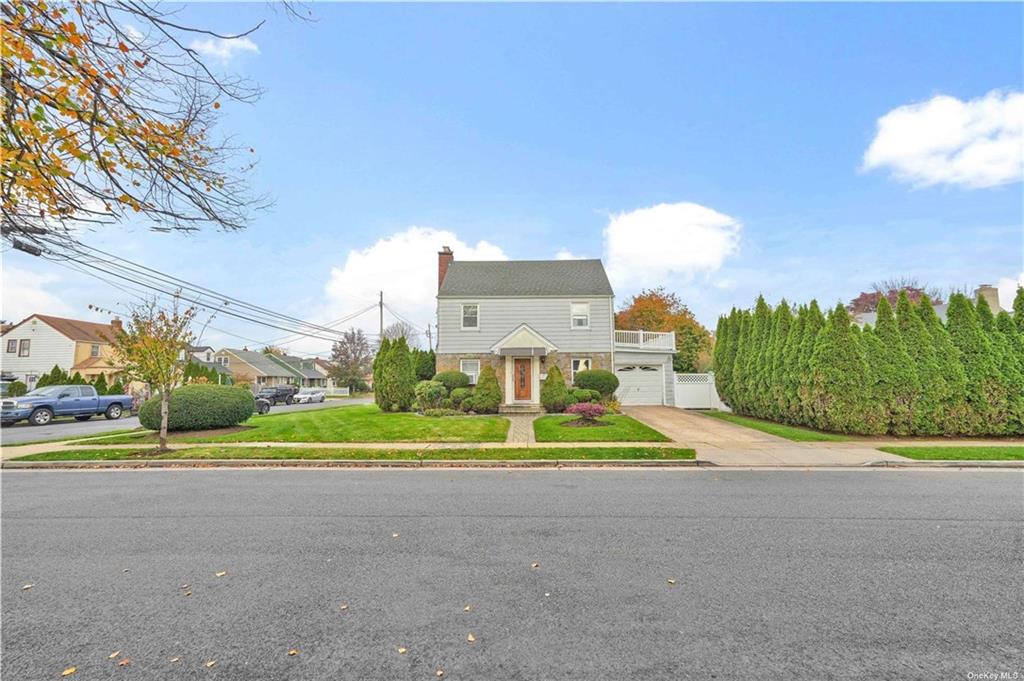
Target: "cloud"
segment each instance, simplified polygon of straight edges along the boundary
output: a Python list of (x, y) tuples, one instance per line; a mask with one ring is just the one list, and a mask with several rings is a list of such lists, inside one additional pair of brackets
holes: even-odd
[(562, 248), (556, 253), (555, 258), (557, 260), (568, 260), (585, 259), (585, 256), (577, 255), (565, 248)]
[(72, 315), (72, 308), (59, 297), (45, 290), (44, 287), (61, 281), (61, 277), (51, 273), (38, 273), (15, 267), (8, 266), (3, 268), (2, 318), (11, 322), (17, 322), (35, 313), (63, 316)]
[(260, 53), (258, 45), (247, 37), (230, 39), (211, 37), (202, 39), (195, 39), (190, 43), (189, 48), (198, 52), (204, 56), (218, 59), (224, 62), (229, 62), (237, 53), (245, 52)]
[[(343, 266), (333, 268), (325, 288), (327, 307), (318, 316), (325, 320), (333, 320), (376, 301), (379, 291), (383, 289), (385, 303), (422, 329), (434, 319), (437, 284), (437, 252), (444, 244), (451, 247), (457, 260), (508, 260), (507, 256), (500, 247), (483, 240), (473, 245), (467, 244), (451, 231), (414, 226), (383, 238), (367, 248), (350, 250)], [(378, 325), (376, 316), (367, 314), (354, 321), (354, 325), (376, 334)], [(385, 312), (385, 325), (395, 320)]]
[(604, 233), (607, 270), (614, 287), (623, 289), (658, 286), (673, 278), (688, 281), (700, 273), (712, 273), (720, 268), (724, 260), (738, 251), (742, 226), (739, 220), (698, 204), (683, 202), (655, 206), (612, 215)]
[(1024, 272), (1021, 272), (1016, 279), (1009, 277), (1000, 278), (997, 284), (1000, 306), (1005, 310), (1013, 310), (1013, 303), (1018, 287), (1024, 287)]
[(918, 186), (929, 186), (939, 184), (956, 185), (968, 188), (983, 188), (1019, 181), (1024, 177), (1024, 93), (993, 91), (982, 97), (964, 102), (951, 96), (939, 95), (925, 102), (901, 106), (887, 113), (877, 120), (877, 134), (864, 155), (863, 166), (865, 170), (888, 168), (896, 179)]

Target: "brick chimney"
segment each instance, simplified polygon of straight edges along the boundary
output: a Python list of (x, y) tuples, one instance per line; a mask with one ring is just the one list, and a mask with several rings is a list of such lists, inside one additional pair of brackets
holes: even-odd
[(123, 326), (122, 322), (119, 318), (115, 317), (111, 320), (110, 325), (116, 335), (123, 332)]
[(438, 289), (440, 289), (449, 267), (454, 259), (454, 255), (449, 246), (443, 246), (441, 250), (438, 253)]
[(986, 300), (993, 314), (998, 314), (1002, 309), (999, 303), (998, 289), (992, 285), (986, 284), (981, 284), (975, 291), (975, 300), (983, 298)]

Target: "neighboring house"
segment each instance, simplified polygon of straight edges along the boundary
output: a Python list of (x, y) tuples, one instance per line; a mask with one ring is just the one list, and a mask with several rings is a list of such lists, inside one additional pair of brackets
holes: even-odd
[[(981, 284), (974, 290), (974, 300), (985, 298), (994, 314), (996, 314), (1003, 309), (999, 303), (998, 290), (996, 287), (986, 284)], [(868, 325), (874, 326), (877, 322), (877, 312), (872, 311), (853, 314), (853, 319), (856, 324), (861, 327)], [(940, 320), (945, 324), (947, 315), (948, 303), (943, 302), (932, 306)]]
[(286, 384), (298, 384), (295, 373), (287, 368), (270, 359), (267, 355), (245, 349), (237, 349), (225, 348), (214, 353), (213, 358), (215, 362), (230, 372), (235, 383), (246, 382), (258, 387)]
[(294, 379), (292, 382), (302, 387), (327, 387), (326, 377), (316, 366), (314, 360), (287, 355), (275, 355), (271, 354), (265, 356), (291, 373)]
[(333, 391), (337, 386), (335, 380), (330, 376), (330, 372), (333, 366), (329, 361), (319, 358), (314, 358), (312, 361), (315, 369), (322, 377), (324, 380), (324, 387), (331, 391)]
[(179, 354), (179, 360), (186, 361), (197, 364), (202, 367), (216, 371), (220, 376), (230, 377), (231, 373), (224, 365), (218, 362), (214, 361), (215, 351), (211, 346), (190, 346)]
[(453, 252), (446, 246), (438, 254), (438, 280), (437, 309), (438, 337), (436, 352), (437, 371), (458, 370), (469, 375), (474, 384), (483, 366), (493, 365), (503, 392), (503, 411), (539, 409), (540, 387), (550, 366), (558, 366), (569, 384), (579, 370), (598, 369), (613, 370), (621, 382), (617, 395), (623, 404), (674, 404), (674, 380), (671, 361), (675, 346), (673, 333), (614, 330), (614, 294), (601, 260), (509, 261), (455, 261)]
[(55, 365), (70, 374), (77, 372), (88, 381), (93, 381), (101, 374), (109, 381), (124, 369), (117, 361), (109, 341), (122, 323), (116, 319), (107, 324), (35, 314), (14, 325), (2, 334), (0, 345), (3, 373), (22, 381), (32, 390), (41, 375), (50, 372)]

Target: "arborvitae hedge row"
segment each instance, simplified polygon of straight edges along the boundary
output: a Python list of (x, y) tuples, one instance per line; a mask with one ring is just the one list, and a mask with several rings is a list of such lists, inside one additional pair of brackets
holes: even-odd
[(949, 436), (1022, 435), (1024, 426), (1024, 290), (1018, 290), (1013, 314), (1002, 312), (995, 316), (984, 301), (974, 304), (960, 293), (951, 296), (945, 325), (927, 301), (914, 305), (902, 294), (894, 314), (888, 300), (880, 301), (875, 328), (858, 329), (841, 304), (824, 316), (815, 301), (795, 309), (783, 302), (774, 311), (759, 297), (753, 310), (734, 310), (719, 320), (714, 354), (716, 387), (722, 399), (737, 413), (787, 423), (852, 434)]

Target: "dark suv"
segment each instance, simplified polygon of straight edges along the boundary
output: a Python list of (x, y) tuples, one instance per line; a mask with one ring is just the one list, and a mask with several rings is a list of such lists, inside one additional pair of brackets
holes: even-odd
[(257, 398), (261, 398), (269, 401), (272, 406), (280, 402), (287, 404), (292, 405), (293, 397), (298, 391), (298, 387), (293, 385), (277, 385), (279, 386), (265, 387), (260, 389), (256, 396)]

